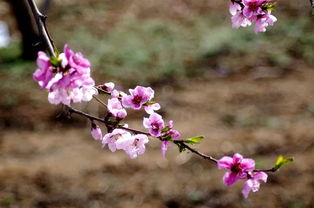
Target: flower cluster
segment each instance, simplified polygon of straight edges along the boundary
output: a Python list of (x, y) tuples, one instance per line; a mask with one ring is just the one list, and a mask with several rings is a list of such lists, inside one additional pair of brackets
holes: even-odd
[[(100, 89), (112, 96), (108, 100), (107, 108), (108, 114), (107, 118), (109, 118), (108, 122), (114, 121), (113, 125), (117, 126), (127, 115), (127, 112), (125, 108), (130, 108), (134, 110), (139, 110), (143, 108), (149, 116), (148, 118), (144, 118), (143, 123), (145, 128), (149, 129), (149, 135), (153, 137), (161, 140), (161, 152), (164, 157), (169, 144), (169, 140), (180, 138), (180, 133), (176, 130), (173, 129), (173, 121), (169, 121), (167, 126), (165, 125), (161, 115), (155, 112), (160, 109), (160, 104), (153, 102), (154, 94), (154, 90), (149, 87), (137, 86), (133, 89), (129, 89), (130, 95), (116, 89), (115, 88), (115, 84), (111, 82), (99, 86)], [(109, 149), (114, 152), (118, 149), (123, 149), (132, 159), (145, 152), (145, 145), (148, 141), (147, 135), (141, 134), (131, 135), (128, 131), (114, 127), (112, 132), (105, 135), (102, 142), (105, 147), (108, 144)], [(97, 127), (94, 126), (91, 131), (93, 138), (97, 139), (102, 135)]]
[(225, 185), (230, 186), (234, 184), (236, 182), (241, 179), (248, 179), (244, 184), (242, 192), (243, 195), (246, 199), (248, 196), (250, 191), (251, 191), (255, 192), (259, 190), (260, 185), (260, 181), (262, 181), (266, 183), (267, 179), (267, 175), (264, 171), (253, 172), (254, 169), (255, 171), (255, 161), (251, 159), (245, 158), (241, 155), (237, 153), (232, 157), (226, 156), (225, 156), (218, 160), (217, 164), (219, 169), (226, 169), (230, 172), (226, 172), (223, 178), (223, 181)]
[(125, 130), (117, 128), (118, 129), (114, 129), (111, 133), (107, 133), (103, 138), (102, 143), (105, 147), (107, 144), (110, 151), (114, 152), (117, 150), (123, 150), (133, 159), (135, 158), (139, 155), (144, 154), (145, 150), (145, 144), (149, 142), (148, 138), (146, 135), (142, 134), (137, 134), (133, 135), (129, 132)]
[(152, 113), (148, 118), (144, 118), (143, 123), (144, 127), (148, 129), (151, 136), (160, 138), (162, 142), (161, 145), (161, 150), (163, 157), (164, 157), (170, 143), (168, 142), (172, 140), (172, 139), (176, 139), (180, 137), (180, 133), (176, 130), (172, 129), (173, 127), (173, 120), (169, 121), (167, 126), (165, 126), (162, 116), (156, 113)]
[(256, 33), (260, 32), (264, 32), (266, 31), (266, 27), (271, 26), (277, 21), (277, 18), (271, 14), (273, 8), (276, 0), (231, 0), (230, 6), (229, 9), (230, 13), (232, 16), (231, 21), (232, 19), (232, 27), (234, 28), (245, 27), (249, 26), (254, 22), (255, 22), (255, 26), (254, 30)]
[(38, 53), (37, 63), (38, 69), (34, 72), (33, 77), (36, 82), (40, 85), (41, 89), (47, 89), (49, 92), (48, 99), (51, 104), (59, 104), (61, 103), (70, 106), (71, 102), (77, 103), (83, 101), (90, 101), (97, 91), (94, 87), (95, 83), (90, 74), (90, 64), (88, 60), (84, 58), (81, 53), (74, 53), (66, 44), (64, 48), (64, 53), (59, 54), (57, 57), (48, 57), (46, 53), (42, 52)]

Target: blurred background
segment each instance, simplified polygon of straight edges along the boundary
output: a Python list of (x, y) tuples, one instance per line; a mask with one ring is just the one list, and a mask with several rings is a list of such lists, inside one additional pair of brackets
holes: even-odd
[[(59, 51), (66, 42), (76, 51), (81, 51), (91, 60), (93, 76), (99, 84), (113, 80), (121, 90), (138, 85), (153, 86), (156, 91), (156, 99), (162, 106), (161, 114), (168, 120), (173, 119), (175, 127), (186, 137), (203, 135), (207, 138), (196, 148), (217, 158), (239, 152), (256, 160), (258, 168), (268, 168), (273, 165), (278, 155), (295, 156), (295, 162), (274, 174), (270, 174), (268, 184), (262, 184), (259, 192), (251, 194), (247, 201), (241, 197), (242, 182), (228, 188), (222, 184), (223, 171), (218, 170), (214, 165), (188, 153), (178, 153), (176, 146), (171, 146), (165, 160), (160, 156), (159, 141), (150, 141), (144, 155), (132, 160), (123, 152), (112, 153), (90, 137), (90, 124), (85, 120), (75, 116), (69, 120), (63, 115), (61, 107), (48, 104), (46, 91), (41, 91), (31, 77), (35, 69), (34, 55), (43, 47), (38, 43), (36, 30), (23, 6), (23, 1), (13, 0), (0, 0), (0, 90), (0, 207), (72, 208), (127, 207), (196, 207), (200, 208), (211, 207), (284, 207), (293, 208), (314, 207), (314, 165), (313, 161), (314, 127), (314, 20), (310, 13), (310, 5), (308, 1), (281, 0), (273, 13), (279, 21), (265, 33), (256, 35), (252, 27), (232, 30), (228, 11), (229, 1), (199, 0), (84, 0), (51, 0), (35, 1), (48, 16), (47, 26)], [(95, 102), (75, 106), (102, 117), (104, 109)], [(143, 114), (130, 111), (127, 121), (131, 127), (141, 128)]]

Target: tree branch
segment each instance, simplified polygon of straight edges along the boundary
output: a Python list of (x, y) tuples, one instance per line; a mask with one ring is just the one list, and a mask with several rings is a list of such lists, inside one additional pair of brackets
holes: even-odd
[(36, 21), (37, 27), (38, 25), (39, 35), (42, 37), (46, 44), (48, 49), (49, 54), (52, 56), (56, 56), (55, 52), (55, 48), (52, 39), (51, 39), (47, 30), (45, 22), (47, 18), (47, 16), (43, 15), (39, 10), (34, 0), (27, 0), (28, 2), (28, 4), (33, 14)]
[[(98, 117), (97, 117), (81, 111), (69, 106), (66, 106), (67, 111), (71, 114), (72, 113), (74, 113), (85, 117), (92, 120), (98, 121), (105, 124), (107, 126), (112, 126), (112, 124), (104, 120), (106, 119), (102, 119)], [(217, 163), (217, 159), (214, 158), (198, 151), (186, 144), (184, 140), (173, 140), (174, 145), (175, 144), (178, 144), (182, 146), (190, 151), (195, 154), (203, 158), (204, 159), (209, 160), (213, 162)], [(138, 134), (143, 134), (148, 136), (152, 136), (149, 133), (131, 128), (127, 127), (119, 126), (115, 128), (118, 128), (123, 129)], [(159, 137), (158, 139), (160, 139)]]

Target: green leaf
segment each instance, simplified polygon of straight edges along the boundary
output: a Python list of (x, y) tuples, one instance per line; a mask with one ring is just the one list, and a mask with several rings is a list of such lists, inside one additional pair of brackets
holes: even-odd
[(58, 56), (56, 57), (52, 57), (50, 58), (50, 62), (53, 66), (57, 67), (61, 66), (61, 61), (62, 63), (61, 58), (60, 60)]
[(279, 156), (277, 159), (276, 163), (275, 164), (274, 169), (277, 170), (286, 165), (292, 162), (293, 162), (294, 159), (291, 157), (286, 158), (282, 156)]
[(197, 137), (192, 137), (187, 139), (185, 142), (185, 143), (189, 144), (193, 144), (191, 145), (196, 144), (197, 144), (202, 140), (205, 138), (202, 136), (195, 136)]
[(152, 105), (156, 103), (153, 101), (149, 101), (144, 104), (145, 105), (147, 106)]
[(162, 133), (165, 133), (169, 131), (170, 130), (172, 129), (168, 126), (167, 126), (162, 129)]

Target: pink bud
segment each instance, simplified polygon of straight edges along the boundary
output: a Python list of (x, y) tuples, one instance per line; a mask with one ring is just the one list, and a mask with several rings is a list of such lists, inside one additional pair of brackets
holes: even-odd
[(91, 132), (92, 137), (96, 140), (102, 140), (102, 132), (99, 126), (94, 123), (92, 123)]

